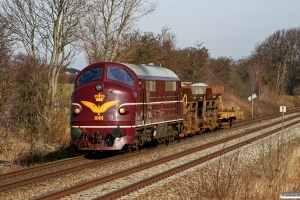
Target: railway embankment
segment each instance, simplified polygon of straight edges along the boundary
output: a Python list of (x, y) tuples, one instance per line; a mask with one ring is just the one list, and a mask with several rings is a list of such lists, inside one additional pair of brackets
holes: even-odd
[[(262, 131), (256, 129), (255, 136), (259, 136), (277, 129), (280, 131), (276, 134), (249, 144), (236, 150), (194, 167), (164, 179), (123, 197), (123, 199), (183, 199), (187, 198), (192, 199), (255, 199), (270, 199), (270, 197), (279, 197), (280, 192), (300, 188), (297, 186), (299, 174), (295, 169), (299, 168), (299, 155), (295, 149), (299, 143), (300, 128), (298, 124), (288, 128), (285, 125), (282, 131), (280, 123)], [(76, 173), (68, 174), (59, 177), (55, 180), (44, 182), (38, 182), (33, 185), (24, 187), (13, 191), (1, 193), (15, 199), (20, 199), (24, 197), (33, 198), (58, 189), (62, 186), (71, 187), (69, 186), (87, 181), (89, 177), (94, 178), (108, 174), (112, 174), (130, 167), (143, 163), (152, 162), (159, 158), (167, 157), (177, 152), (183, 152), (198, 145), (202, 145), (233, 136), (242, 133), (247, 130), (255, 129), (260, 126), (271, 125), (275, 122), (281, 122), (281, 116), (274, 119), (262, 120), (247, 125), (246, 124), (236, 127), (202, 135), (199, 137), (195, 137), (156, 150), (147, 154), (136, 154), (129, 159), (109, 163), (81, 171)], [(190, 156), (191, 158), (195, 157), (204, 156), (212, 151), (222, 151), (234, 144), (228, 139), (225, 143), (202, 151), (203, 155), (196, 153)], [(173, 167), (180, 162), (184, 163), (190, 158), (186, 157), (188, 159), (179, 158), (173, 163), (161, 168)], [(141, 172), (137, 177), (144, 179), (151, 176), (149, 169), (145, 173)], [(111, 185), (122, 186), (122, 183), (112, 183), (110, 186), (102, 188), (104, 191), (109, 189)], [(239, 139), (235, 143), (248, 141), (247, 135), (244, 139)], [(128, 182), (134, 176), (131, 175), (124, 181)], [(298, 164), (290, 164), (298, 158)], [(89, 192), (89, 197), (93, 196), (96, 192)], [(156, 166), (154, 172), (160, 169)], [(299, 117), (292, 120), (296, 122)], [(297, 114), (290, 114), (296, 117)], [(76, 200), (76, 196), (71, 198)]]
[(300, 125), (296, 125), (268, 138), (249, 145), (227, 155), (217, 158), (202, 165), (198, 166), (140, 190), (133, 193), (129, 196), (120, 199), (215, 199), (278, 199), (281, 192), (300, 192), (300, 149), (299, 145), (300, 139)]

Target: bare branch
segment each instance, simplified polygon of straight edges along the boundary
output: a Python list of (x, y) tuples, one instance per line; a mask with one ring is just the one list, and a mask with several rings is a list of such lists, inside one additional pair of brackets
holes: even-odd
[(138, 20), (143, 17), (154, 12), (157, 6), (157, 2), (149, 2), (145, 0), (94, 0), (91, 4), (89, 10), (81, 27), (81, 40), (82, 42), (81, 47), (85, 52), (87, 59), (90, 63), (102, 61), (115, 61), (119, 53), (121, 42), (133, 29), (133, 27)]

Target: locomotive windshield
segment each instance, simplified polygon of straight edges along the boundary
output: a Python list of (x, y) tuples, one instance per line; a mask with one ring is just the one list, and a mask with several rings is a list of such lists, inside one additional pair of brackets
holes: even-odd
[(92, 69), (87, 69), (78, 79), (77, 85), (80, 86), (85, 84), (94, 80), (101, 79), (102, 77), (102, 73), (103, 69), (100, 65), (100, 67), (90, 68)]
[(112, 66), (109, 66), (107, 72), (107, 79), (115, 80), (126, 84), (132, 86), (133, 86), (134, 82), (133, 78), (131, 76), (125, 69)]

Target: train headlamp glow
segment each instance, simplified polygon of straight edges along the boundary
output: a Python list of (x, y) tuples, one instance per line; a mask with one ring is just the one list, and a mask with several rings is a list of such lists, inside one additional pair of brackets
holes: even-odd
[(119, 110), (120, 115), (121, 114), (124, 114), (126, 111), (127, 110), (123, 107), (122, 106)]
[(95, 88), (97, 91), (101, 91), (103, 88), (104, 87), (103, 84), (99, 83), (95, 86)]
[(126, 106), (123, 106), (118, 109), (119, 114), (124, 115), (128, 114), (130, 112), (130, 108)]
[(75, 114), (79, 114), (81, 112), (81, 108), (78, 106), (76, 106), (73, 110), (73, 111)]

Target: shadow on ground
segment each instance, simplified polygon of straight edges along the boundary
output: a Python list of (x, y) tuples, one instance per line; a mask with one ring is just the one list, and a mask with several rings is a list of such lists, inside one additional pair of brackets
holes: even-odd
[(86, 153), (84, 152), (76, 152), (74, 148), (70, 146), (65, 148), (61, 149), (56, 150), (58, 151), (51, 152), (45, 155), (43, 155), (37, 152), (38, 153), (31, 152), (25, 155), (22, 155), (19, 160), (19, 163), (17, 164), (24, 166), (32, 166), (38, 164), (44, 164), (46, 163), (64, 159), (70, 158), (78, 156), (86, 155)]

